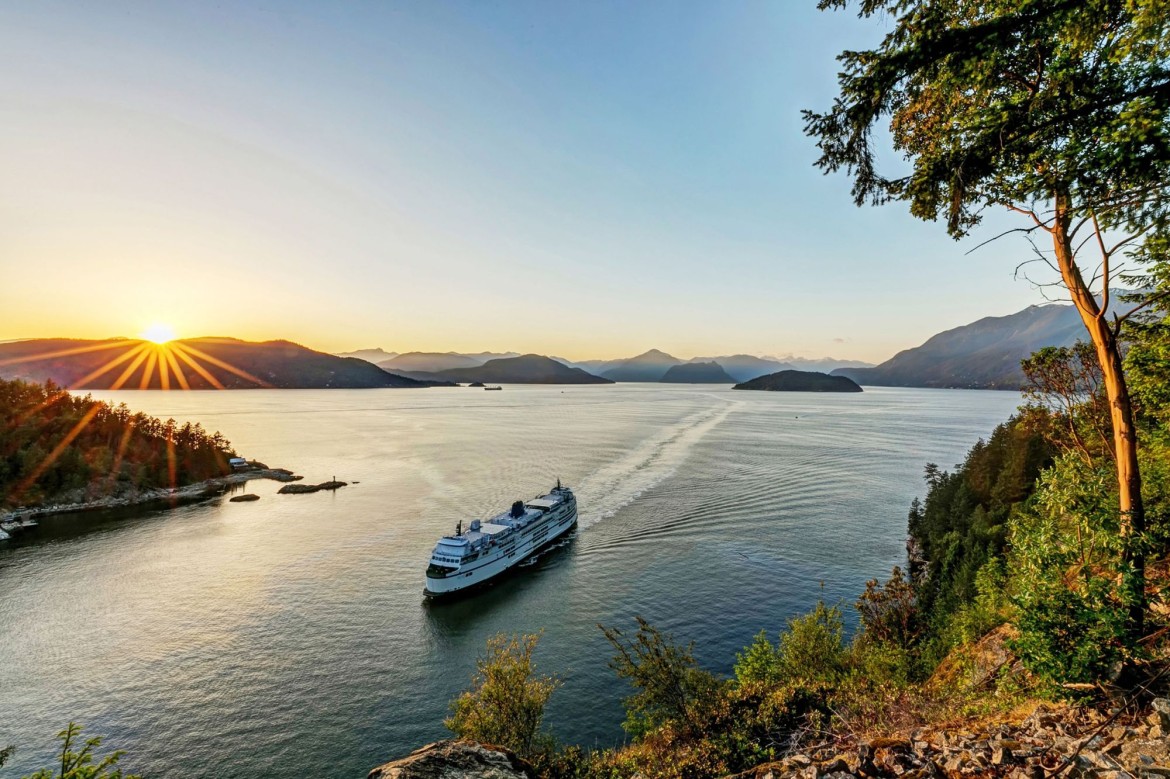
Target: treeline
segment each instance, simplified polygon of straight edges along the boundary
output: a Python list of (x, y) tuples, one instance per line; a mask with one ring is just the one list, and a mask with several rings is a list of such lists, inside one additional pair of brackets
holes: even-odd
[(18, 381), (0, 380), (0, 507), (33, 506), (55, 501), (89, 500), (145, 488), (180, 486), (230, 473), (228, 457), (235, 455), (228, 441), (218, 432), (209, 433), (197, 424), (181, 424), (130, 411), (124, 404), (115, 405), (71, 394), (51, 382), (41, 385)]

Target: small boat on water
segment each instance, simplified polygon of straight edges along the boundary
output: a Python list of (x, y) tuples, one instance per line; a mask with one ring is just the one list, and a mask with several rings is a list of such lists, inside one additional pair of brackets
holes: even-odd
[(486, 386), (484, 387), (485, 391), (498, 391), (502, 390), (502, 387), (497, 385), (498, 386)]
[(485, 521), (473, 520), (467, 531), (458, 523), (455, 534), (442, 537), (434, 549), (426, 573), (424, 593), (429, 599), (448, 596), (477, 587), (531, 558), (540, 550), (550, 545), (577, 523), (576, 498), (570, 488), (562, 486), (559, 482), (549, 493), (527, 501), (516, 501), (510, 509)]

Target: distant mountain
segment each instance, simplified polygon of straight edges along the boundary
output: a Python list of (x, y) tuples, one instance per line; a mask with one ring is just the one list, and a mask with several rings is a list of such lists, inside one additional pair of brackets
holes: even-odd
[(172, 341), (161, 346), (148, 341), (125, 339), (100, 340), (38, 339), (0, 345), (0, 377), (25, 379), (40, 382), (51, 380), (65, 387), (80, 389), (156, 389), (333, 388), (421, 387), (432, 385), (384, 371), (366, 361), (317, 352), (287, 341), (248, 342), (230, 338), (196, 338)]
[(544, 356), (532, 354), (508, 358), (501, 358), (490, 360), (480, 366), (458, 368), (437, 372), (433, 375), (450, 381), (469, 382), (535, 384), (597, 384), (614, 383), (610, 380), (599, 377)]
[(766, 358), (784, 363), (797, 370), (829, 373), (837, 368), (864, 368), (873, 367), (873, 363), (856, 360), (841, 359), (826, 357), (817, 359), (803, 358), (792, 355), (770, 357)]
[(738, 354), (729, 356), (711, 357), (696, 357), (689, 361), (693, 363), (702, 362), (717, 362), (734, 382), (743, 382), (761, 376), (792, 368), (792, 365), (767, 358), (763, 358), (745, 354)]
[(444, 353), (420, 352), (409, 352), (400, 354), (391, 359), (378, 363), (379, 367), (387, 371), (403, 374), (414, 372), (420, 372), (433, 373), (456, 368), (477, 367), (484, 362), (470, 356), (452, 352)]
[(340, 353), (336, 353), (335, 356), (346, 358), (354, 358), (361, 359), (374, 364), (396, 357), (398, 353), (392, 352), (386, 352), (380, 348), (373, 348), (371, 349), (364, 349), (351, 352)]
[(605, 368), (599, 375), (616, 382), (660, 382), (671, 367), (684, 363), (684, 361), (656, 349), (652, 349), (644, 353), (627, 359), (621, 360)]
[(660, 381), (664, 383), (697, 383), (734, 384), (735, 382), (719, 364), (714, 362), (692, 362), (682, 363), (669, 368)]
[(1074, 307), (1070, 305), (1033, 306), (1008, 316), (983, 318), (973, 323), (937, 334), (918, 347), (903, 351), (873, 368), (840, 368), (831, 372), (835, 375), (846, 376), (863, 385), (995, 389), (1017, 390), (1024, 380), (1019, 362), (1044, 346), (1069, 346), (1085, 336), (1083, 325)]
[(521, 356), (519, 352), (510, 351), (508, 352), (491, 352), (469, 353), (465, 353), (464, 356), (477, 360), (480, 365), (492, 359), (509, 358)]
[(555, 359), (571, 367), (579, 368), (595, 375), (600, 375), (611, 368), (615, 367), (624, 362), (624, 359), (592, 360), (576, 361), (572, 361), (565, 358), (553, 357)]
[(732, 389), (739, 390), (789, 391), (802, 392), (863, 392), (862, 388), (852, 380), (844, 376), (814, 372), (791, 370), (784, 370), (779, 372), (755, 378), (749, 381), (735, 385)]

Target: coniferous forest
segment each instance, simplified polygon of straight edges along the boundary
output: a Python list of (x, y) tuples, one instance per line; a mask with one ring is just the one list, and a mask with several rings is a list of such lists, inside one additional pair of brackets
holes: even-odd
[(0, 380), (0, 508), (93, 500), (149, 488), (178, 487), (229, 473), (228, 457), (235, 454), (222, 434), (206, 432), (200, 425), (160, 419), (132, 411), (124, 404), (115, 405), (70, 393), (52, 383), (41, 384)]

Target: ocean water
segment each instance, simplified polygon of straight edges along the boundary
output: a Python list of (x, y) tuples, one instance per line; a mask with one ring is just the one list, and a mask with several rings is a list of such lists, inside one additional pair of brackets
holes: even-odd
[[(106, 737), (105, 747), (128, 750), (122, 766), (150, 777), (362, 777), (370, 768), (443, 735), (448, 702), (467, 685), (486, 638), (497, 633), (542, 632), (536, 663), (564, 683), (551, 699), (546, 723), (563, 741), (591, 746), (619, 744), (625, 684), (606, 667), (610, 651), (597, 625), (630, 627), (636, 614), (694, 645), (703, 665), (724, 674), (759, 629), (773, 633), (820, 598), (851, 604), (869, 578), (882, 577), (903, 559), (908, 503), (923, 492), (923, 464), (954, 465), (973, 443), (1010, 415), (1020, 399), (1012, 393), (872, 388), (861, 394), (752, 393), (719, 387), (629, 385), (507, 388), (495, 394), (472, 389), (94, 393), (140, 410), (221, 430), (243, 455), (294, 470), (311, 483), (335, 477), (353, 483), (335, 493), (278, 496), (276, 482), (249, 482), (260, 501), (230, 504), (225, 498), (179, 508), (55, 518), (18, 543), (0, 544), (0, 744), (18, 745), (10, 776), (51, 763), (55, 734), (71, 719)], [(552, 486), (558, 478), (578, 492), (581, 521), (572, 539), (520, 573), (473, 597), (447, 605), (423, 602), (423, 571), (434, 541), (461, 520), (486, 517)]]

